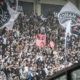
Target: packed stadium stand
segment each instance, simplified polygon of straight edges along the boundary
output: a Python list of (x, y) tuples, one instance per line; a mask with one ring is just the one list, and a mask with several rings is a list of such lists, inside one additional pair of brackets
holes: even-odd
[[(76, 26), (72, 26), (71, 29), (71, 34), (70, 36), (66, 36), (68, 37), (67, 44), (67, 56), (65, 53), (65, 37), (66, 29), (60, 25), (58, 18), (58, 14), (64, 5), (69, 1), (72, 3), (80, 10), (80, 0), (0, 0), (0, 80), (80, 80), (80, 26), (78, 23)], [(77, 19), (79, 23), (80, 21), (80, 16), (78, 15), (79, 16)]]

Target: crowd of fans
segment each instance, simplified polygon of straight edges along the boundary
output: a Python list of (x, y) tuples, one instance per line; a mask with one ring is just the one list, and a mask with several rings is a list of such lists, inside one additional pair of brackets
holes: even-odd
[[(4, 72), (7, 80), (13, 80), (13, 77), (16, 80), (43, 80), (48, 77), (52, 76), (54, 74), (58, 71), (70, 66), (74, 64), (74, 63), (78, 63), (78, 62), (80, 59), (80, 40), (78, 35), (71, 34), (68, 44), (68, 53), (66, 57), (68, 62), (67, 64), (63, 63), (65, 62), (65, 55), (64, 57), (65, 49), (65, 29), (61, 27), (57, 19), (54, 15), (49, 13), (46, 18), (43, 18), (43, 16), (37, 16), (37, 14), (32, 14), (29, 16), (28, 17), (25, 13), (22, 17), (21, 14), (15, 22), (12, 30), (8, 30), (8, 29), (6, 26), (5, 28), (0, 30), (0, 70)], [(37, 34), (43, 34), (47, 36), (46, 42), (46, 46), (45, 48), (37, 47), (36, 44), (36, 40), (35, 35)], [(52, 40), (55, 44), (54, 48), (51, 48), (49, 45), (50, 40)]]

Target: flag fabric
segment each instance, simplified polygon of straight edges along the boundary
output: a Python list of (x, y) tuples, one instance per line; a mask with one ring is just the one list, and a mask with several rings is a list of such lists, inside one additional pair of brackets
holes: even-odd
[(64, 52), (65, 58), (65, 63), (67, 61), (67, 57), (66, 57), (68, 54), (68, 46), (69, 38), (71, 34), (71, 27), (73, 26), (80, 25), (80, 12), (75, 5), (70, 2), (69, 2), (65, 5), (64, 6), (58, 14), (58, 18), (60, 25), (64, 27), (66, 29), (65, 36), (65, 54)]
[(10, 17), (9, 11), (8, 11), (6, 3), (4, 0), (0, 0), (0, 28), (4, 28), (2, 26), (9, 21)]
[(45, 35), (40, 34), (36, 35), (36, 46), (43, 48), (46, 46), (46, 35)]
[(49, 44), (51, 48), (54, 48), (55, 44), (52, 40), (51, 40)]
[(71, 26), (80, 25), (80, 12), (75, 5), (70, 2), (69, 2), (65, 5), (64, 6), (58, 14), (58, 18), (59, 22), (63, 27), (67, 27), (68, 21), (71, 21)]
[(19, 14), (20, 13), (16, 12), (18, 11), (11, 8), (8, 0), (1, 0), (0, 3), (0, 29), (4, 28), (5, 27), (6, 27), (10, 30), (13, 28), (14, 22), (17, 18)]

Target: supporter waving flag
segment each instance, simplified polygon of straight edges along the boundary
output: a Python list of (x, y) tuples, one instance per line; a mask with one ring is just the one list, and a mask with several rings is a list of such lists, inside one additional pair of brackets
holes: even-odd
[(46, 46), (46, 35), (45, 35), (40, 34), (36, 35), (36, 46), (43, 48)]

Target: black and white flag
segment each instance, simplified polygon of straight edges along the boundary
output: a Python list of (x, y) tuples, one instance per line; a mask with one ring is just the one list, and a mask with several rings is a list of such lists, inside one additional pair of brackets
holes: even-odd
[(64, 27), (67, 27), (68, 21), (71, 21), (71, 26), (80, 25), (80, 12), (75, 5), (70, 2), (69, 2), (65, 5), (64, 6), (59, 13), (58, 16), (59, 23)]
[[(5, 27), (7, 27), (10, 31), (13, 27), (14, 21), (16, 20), (19, 14), (16, 9), (13, 8), (13, 6), (11, 6), (9, 0), (0, 0), (0, 29), (1, 29)], [(14, 5), (17, 6), (15, 8), (18, 6)]]

